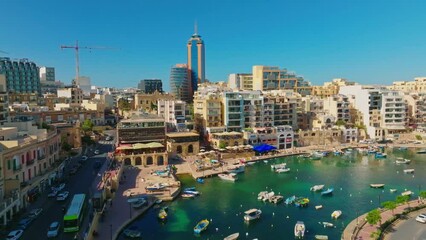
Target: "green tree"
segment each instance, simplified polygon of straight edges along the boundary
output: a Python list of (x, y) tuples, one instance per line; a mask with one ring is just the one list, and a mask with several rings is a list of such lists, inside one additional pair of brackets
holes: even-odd
[(85, 134), (90, 131), (92, 130), (94, 125), (90, 119), (86, 119), (83, 123), (82, 126), (83, 127), (81, 127)]
[(419, 194), (419, 196), (422, 200), (426, 199), (426, 191), (421, 191)]
[(392, 215), (394, 215), (394, 209), (395, 209), (397, 205), (396, 202), (392, 201), (385, 201), (387, 202), (383, 202), (382, 205), (385, 209), (390, 210), (392, 211)]
[(422, 136), (420, 135), (415, 135), (417, 141), (418, 140), (422, 140)]
[(410, 207), (409, 204), (409, 202), (410, 196), (406, 195), (404, 196), (397, 196), (396, 199), (396, 203), (401, 204), (407, 203), (408, 207)]
[(41, 127), (42, 129), (46, 129), (49, 130), (50, 128), (50, 127), (46, 122), (42, 122)]
[(123, 115), (124, 111), (129, 111), (131, 108), (131, 106), (128, 100), (123, 98), (120, 98), (118, 101), (117, 105), (119, 110), (121, 111), (121, 115)]
[(219, 144), (219, 148), (222, 149), (226, 148), (226, 143), (224, 142), (220, 142)]
[(343, 126), (347, 123), (346, 122), (340, 119), (341, 120), (337, 120), (335, 124), (338, 126)]
[(369, 224), (374, 225), (380, 222), (381, 222), (381, 215), (379, 210), (377, 209), (375, 209), (371, 211), (367, 214), (366, 219)]

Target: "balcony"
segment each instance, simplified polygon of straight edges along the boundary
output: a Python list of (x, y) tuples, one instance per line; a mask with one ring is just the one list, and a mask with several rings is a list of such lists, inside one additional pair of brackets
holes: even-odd
[(19, 166), (14, 166), (13, 169), (14, 172), (20, 171), (22, 169), (22, 165), (17, 165)]
[(34, 164), (35, 160), (33, 159), (31, 160), (27, 160), (26, 163), (27, 166)]
[(38, 155), (37, 160), (42, 160), (46, 158), (46, 155), (41, 155), (43, 156), (39, 156)]

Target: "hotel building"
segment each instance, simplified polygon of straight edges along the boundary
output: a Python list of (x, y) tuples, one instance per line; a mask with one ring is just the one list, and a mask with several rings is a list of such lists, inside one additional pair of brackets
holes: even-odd
[(33, 62), (28, 61), (28, 59), (22, 59), (18, 61), (10, 60), (10, 58), (2, 57), (0, 60), (0, 74), (4, 74), (6, 78), (6, 89), (8, 92), (23, 93), (32, 93), (41, 94), (41, 89), (39, 71), (37, 65)]
[(187, 44), (188, 61), (189, 79), (190, 80), (191, 98), (193, 93), (198, 90), (198, 84), (205, 82), (205, 52), (204, 43), (200, 35), (199, 36), (196, 30), (195, 33), (192, 35)]
[(188, 102), (192, 101), (191, 96), (192, 98), (192, 94), (190, 94), (190, 84), (188, 68), (186, 64), (177, 64), (171, 68), (170, 77), (170, 82), (171, 92), (176, 98), (176, 99)]

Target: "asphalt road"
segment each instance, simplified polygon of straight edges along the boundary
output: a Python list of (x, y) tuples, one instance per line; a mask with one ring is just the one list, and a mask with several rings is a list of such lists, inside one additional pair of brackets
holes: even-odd
[[(74, 239), (75, 233), (63, 233), (62, 227), (64, 214), (62, 211), (62, 207), (64, 204), (68, 206), (74, 194), (81, 193), (89, 194), (91, 186), (98, 174), (98, 170), (94, 170), (93, 166), (96, 160), (100, 159), (102, 163), (105, 163), (107, 151), (108, 152), (112, 150), (112, 145), (115, 140), (115, 134), (111, 133), (114, 137), (114, 140), (108, 142), (102, 141), (104, 144), (98, 144), (97, 148), (101, 154), (94, 156), (93, 149), (87, 153), (88, 159), (84, 162), (82, 166), (75, 175), (70, 175), (66, 183), (66, 185), (63, 191), (69, 191), (70, 194), (65, 202), (60, 202), (56, 201), (56, 198), (47, 198), (47, 193), (43, 193), (39, 200), (30, 207), (29, 210), (39, 207), (43, 207), (43, 213), (25, 230), (21, 239), (27, 240), (28, 239), (46, 239), (47, 229), (52, 222), (57, 221), (61, 223), (61, 229), (60, 234), (56, 239), (66, 240), (70, 239)], [(64, 172), (68, 173), (74, 164), (76, 164), (81, 157), (74, 157), (66, 167)], [(81, 226), (81, 231), (82, 233), (87, 227), (83, 225)], [(85, 214), (85, 222), (87, 222), (89, 215)], [(84, 235), (80, 232), (80, 236)]]
[[(426, 224), (420, 223), (416, 221), (415, 222), (415, 218), (418, 214), (413, 217), (411, 217), (407, 220), (398, 225), (396, 231), (389, 234), (387, 239), (392, 240), (426, 240)], [(420, 212), (424, 213), (426, 210), (421, 210)]]

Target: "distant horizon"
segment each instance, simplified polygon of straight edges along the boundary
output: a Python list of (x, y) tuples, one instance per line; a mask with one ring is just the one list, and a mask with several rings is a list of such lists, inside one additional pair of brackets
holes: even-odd
[(97, 47), (102, 49), (80, 49), (80, 75), (90, 77), (93, 85), (98, 86), (123, 88), (127, 86), (136, 87), (140, 79), (162, 79), (164, 91), (170, 91), (169, 79), (171, 67), (179, 63), (187, 63), (187, 42), (194, 32), (194, 23), (197, 22), (198, 32), (205, 42), (206, 78), (213, 82), (226, 81), (230, 73), (250, 73), (253, 65), (275, 66), (288, 69), (315, 85), (320, 85), (335, 78), (344, 78), (362, 84), (389, 85), (396, 81), (410, 81), (419, 76), (426, 76), (425, 65), (426, 45), (422, 42), (426, 37), (426, 32), (421, 30), (426, 26), (426, 3), (419, 0), (404, 1), (400, 0), (352, 1), (330, 0), (323, 1), (309, 0), (273, 0), (197, 1), (193, 0), (156, 2), (152, 1), (130, 1), (124, 4), (109, 0), (98, 2), (75, 0), (72, 4), (49, 0), (38, 2), (27, 0), (17, 1), (5, 0), (3, 18), (8, 20), (0, 22), (1, 34), (0, 56), (15, 59), (26, 58), (40, 66), (54, 67), (57, 79), (68, 85), (75, 76), (75, 53), (73, 49), (60, 49), (61, 45), (73, 46), (78, 39), (80, 47)]

